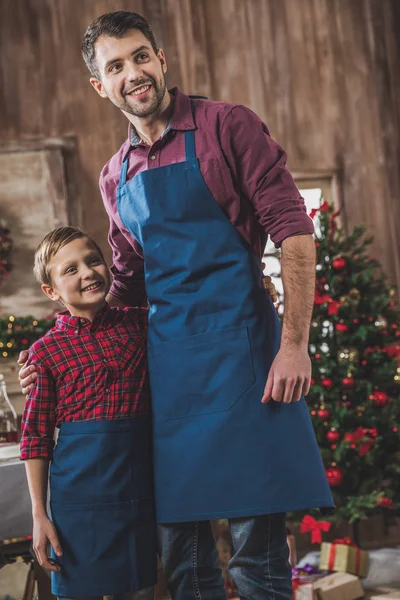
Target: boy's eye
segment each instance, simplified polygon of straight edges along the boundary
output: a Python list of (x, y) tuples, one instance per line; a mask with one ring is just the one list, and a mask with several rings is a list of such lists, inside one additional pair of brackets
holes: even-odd
[(68, 274), (69, 274), (75, 271), (75, 267), (71, 267), (73, 266), (69, 267), (68, 270), (67, 268), (65, 272)]
[(91, 260), (91, 264), (100, 264), (102, 262), (100, 258), (98, 257), (93, 257)]

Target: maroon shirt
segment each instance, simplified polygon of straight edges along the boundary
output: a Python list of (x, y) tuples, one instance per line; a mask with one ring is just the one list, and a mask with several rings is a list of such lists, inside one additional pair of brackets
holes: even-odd
[(130, 148), (128, 180), (142, 171), (185, 160), (185, 130), (195, 130), (196, 154), (199, 160), (201, 172), (209, 191), (231, 222), (258, 257), (262, 257), (268, 234), (278, 248), (285, 238), (294, 235), (313, 233), (313, 222), (307, 215), (304, 202), (286, 166), (286, 153), (270, 136), (267, 127), (252, 110), (240, 105), (195, 99), (195, 123), (192, 115), (189, 97), (175, 88), (171, 92), (173, 103), (173, 113), (168, 127), (162, 136), (151, 147), (140, 141), (131, 126), (130, 136), (103, 169), (100, 178), (100, 187), (104, 204), (110, 219), (109, 242), (113, 251), (113, 269), (114, 280), (110, 293), (127, 305), (143, 305), (146, 300), (144, 277), (143, 253), (139, 244), (121, 222), (117, 209), (116, 196), (122, 162)]
[(146, 345), (147, 310), (143, 308), (117, 309), (106, 305), (96, 316), (93, 322), (64, 312), (58, 315), (55, 327), (31, 346), (28, 364), (36, 364), (38, 377), (36, 384), (27, 397), (22, 419), (21, 460), (41, 457), (52, 459), (54, 429), (64, 422), (123, 418), (150, 413), (150, 399), (147, 368)]

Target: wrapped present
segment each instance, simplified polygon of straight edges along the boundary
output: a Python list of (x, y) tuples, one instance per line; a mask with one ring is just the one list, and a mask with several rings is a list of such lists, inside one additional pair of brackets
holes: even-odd
[(382, 588), (378, 589), (373, 591), (372, 594), (368, 596), (369, 600), (400, 600), (400, 589)]
[(314, 584), (314, 588), (317, 600), (357, 600), (364, 597), (364, 591), (361, 585), (359, 578), (348, 573), (334, 573), (317, 580)]
[(326, 575), (326, 572), (320, 572), (317, 568), (307, 565), (303, 568), (292, 568), (292, 578), (293, 600), (317, 600), (314, 589), (314, 584), (317, 580)]
[(337, 539), (330, 543), (322, 542), (321, 547), (320, 562), (319, 566), (321, 570), (325, 569), (329, 571), (346, 572), (361, 576), (366, 576), (368, 571), (368, 553), (362, 550), (349, 538)]

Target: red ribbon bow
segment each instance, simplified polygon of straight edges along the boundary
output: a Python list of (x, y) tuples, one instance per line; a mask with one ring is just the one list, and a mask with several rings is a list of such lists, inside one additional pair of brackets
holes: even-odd
[(326, 532), (330, 530), (332, 524), (328, 522), (318, 521), (310, 515), (306, 515), (303, 519), (300, 525), (300, 529), (301, 533), (311, 532), (311, 543), (322, 543), (322, 531)]

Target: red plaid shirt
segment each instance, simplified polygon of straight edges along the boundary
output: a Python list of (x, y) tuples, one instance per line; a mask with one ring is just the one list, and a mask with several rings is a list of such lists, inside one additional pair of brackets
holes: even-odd
[(51, 459), (54, 445), (53, 439), (55, 427), (59, 427), (63, 422), (125, 418), (150, 412), (150, 398), (147, 367), (146, 342), (147, 309), (133, 308), (120, 309), (106, 305), (96, 316), (93, 322), (74, 316), (66, 312), (59, 314), (54, 328), (32, 346), (28, 363), (36, 365), (38, 374), (37, 382), (27, 398), (22, 420), (21, 460), (42, 457)]

